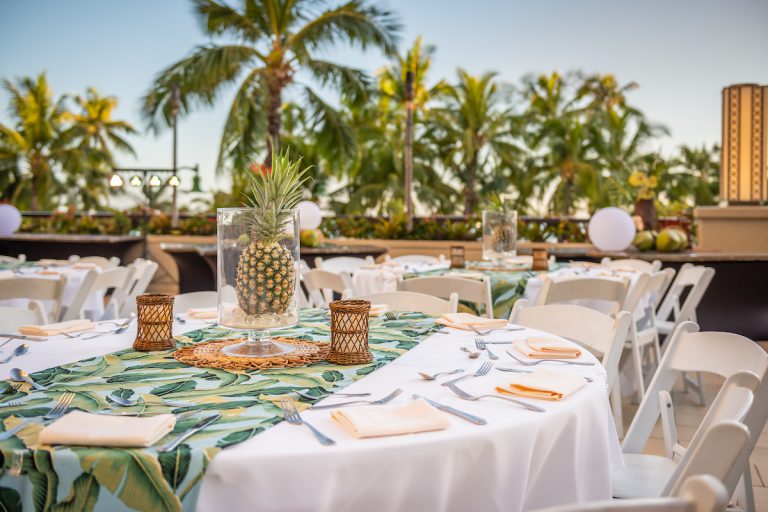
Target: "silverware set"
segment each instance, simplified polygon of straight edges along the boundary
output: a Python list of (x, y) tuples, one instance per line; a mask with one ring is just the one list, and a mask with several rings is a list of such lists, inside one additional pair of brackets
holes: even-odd
[(498, 356), (490, 350), (487, 346), (485, 342), (482, 338), (475, 338), (475, 342), (477, 349), (483, 351), (484, 349), (487, 353), (490, 360), (498, 360)]
[(398, 388), (383, 398), (376, 400), (358, 400), (333, 404), (315, 405), (310, 408), (313, 410), (321, 410), (360, 404), (373, 405), (382, 405), (387, 403), (403, 392)]
[(485, 362), (472, 374), (468, 374), (442, 383), (441, 386), (447, 386), (451, 384), (454, 384), (467, 378), (484, 376), (488, 374), (493, 367), (493, 363), (489, 362)]
[(513, 398), (492, 394), (472, 395), (461, 389), (457, 385), (449, 382), (446, 386), (457, 395), (460, 399), (471, 401), (476, 401), (485, 398), (496, 398), (514, 403), (534, 412), (545, 412), (545, 409)]
[[(50, 421), (58, 419), (65, 414), (74, 398), (75, 394), (71, 392), (64, 392), (58, 399), (48, 412), (42, 418), (43, 421)], [(0, 434), (0, 442), (8, 439), (20, 431), (30, 423), (36, 420), (38, 418), (28, 418), (17, 426)]]
[(118, 327), (112, 330), (102, 331), (86, 331), (73, 334), (64, 332), (60, 333), (68, 338), (73, 339), (89, 340), (108, 334), (120, 334), (126, 331), (135, 318), (135, 314), (131, 313), (130, 317), (118, 325)]
[(505, 352), (513, 359), (520, 364), (524, 366), (533, 366), (548, 362), (559, 363), (567, 365), (592, 366), (595, 364), (593, 362), (585, 361), (578, 361), (558, 359), (543, 359), (532, 361), (524, 361), (520, 359), (515, 356), (508, 350)]
[(480, 336), (484, 336), (496, 331), (508, 331), (506, 332), (515, 331), (519, 331), (526, 329), (523, 327), (515, 327), (495, 328), (484, 330), (482, 331), (478, 329), (471, 325), (467, 326), (476, 334)]
[(288, 423), (296, 425), (304, 425), (309, 428), (319, 442), (324, 445), (328, 446), (337, 444), (330, 438), (315, 428), (315, 427), (303, 420), (296, 407), (294, 400), (289, 397), (284, 397), (281, 398), (279, 405), (282, 410), (284, 418)]
[(183, 441), (212, 424), (222, 417), (221, 413), (215, 413), (204, 418), (178, 436), (170, 442), (160, 447), (157, 451), (161, 453), (172, 451), (178, 447)]

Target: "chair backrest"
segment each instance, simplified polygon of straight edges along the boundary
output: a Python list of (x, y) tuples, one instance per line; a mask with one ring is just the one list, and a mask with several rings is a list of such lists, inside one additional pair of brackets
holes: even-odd
[(674, 497), (613, 500), (564, 505), (538, 510), (538, 512), (723, 512), (727, 506), (729, 497), (723, 484), (715, 477), (704, 474), (690, 477), (682, 484)]
[(309, 300), (311, 304), (316, 307), (327, 306), (333, 299), (333, 292), (341, 294), (343, 299), (355, 294), (355, 289), (350, 276), (346, 271), (335, 272), (319, 269), (312, 269), (304, 273), (303, 281), (309, 293)]
[[(740, 371), (753, 372), (760, 379), (764, 381), (768, 367), (768, 354), (757, 344), (745, 337), (730, 333), (710, 332), (698, 332), (698, 326), (692, 322), (682, 322), (671, 336), (664, 355), (623, 441), (622, 449), (627, 453), (641, 453), (660, 414), (659, 401), (659, 391), (669, 392), (682, 372), (711, 372), (727, 379)], [(764, 399), (757, 391), (756, 402)]]
[[(67, 276), (61, 275), (56, 279), (52, 279), (37, 277), (16, 277), (2, 280), (2, 286), (0, 286), (0, 300), (7, 299), (27, 299), (31, 301), (52, 301), (51, 306), (46, 313), (46, 323), (59, 321), (62, 307), (62, 301), (67, 282)], [(45, 311), (41, 304), (40, 309)]]
[(110, 319), (118, 317), (126, 299), (128, 287), (132, 280), (135, 269), (130, 267), (116, 267), (114, 268), (107, 268), (99, 271), (95, 270), (88, 271), (63, 317), (64, 321), (84, 317), (83, 307), (89, 295), (109, 289), (114, 289), (106, 306), (103, 319)]
[(387, 261), (391, 261), (402, 264), (429, 264), (443, 262), (446, 260), (445, 255), (442, 254), (438, 257), (426, 255), (414, 254), (405, 255), (396, 257), (391, 257), (387, 256), (386, 259)]
[(632, 286), (629, 286), (625, 295), (625, 299), (621, 309), (625, 311), (634, 312), (642, 298), (646, 296), (648, 292), (648, 285), (651, 279), (651, 274), (643, 272), (636, 276), (635, 281)]
[(355, 298), (369, 301), (373, 304), (387, 304), (390, 310), (407, 311), (415, 311), (424, 313), (433, 316), (439, 316), (445, 313), (456, 313), (458, 304), (458, 293), (451, 294), (450, 299), (446, 300), (422, 293), (403, 291), (397, 291), (371, 294), (360, 296)]
[(202, 308), (215, 307), (218, 303), (217, 299), (218, 295), (216, 291), (199, 291), (176, 295), (174, 299), (174, 313), (179, 314), (184, 314), (191, 308)]
[[(684, 321), (695, 321), (695, 311), (714, 276), (715, 272), (713, 268), (693, 265), (687, 263), (680, 268), (675, 279), (671, 285), (668, 292), (658, 310), (657, 318), (664, 321), (672, 317), (675, 326)], [(689, 287), (689, 292), (681, 304), (681, 299)]]
[(661, 268), (661, 260), (654, 260), (651, 262), (633, 258), (621, 259), (617, 259), (613, 260), (607, 257), (606, 257), (601, 260), (602, 265), (613, 268), (620, 267), (632, 268), (637, 271), (649, 273), (658, 272)]
[(149, 285), (159, 266), (156, 262), (139, 258), (128, 266), (134, 269), (133, 275), (126, 288), (126, 293), (123, 305), (120, 311), (120, 316), (125, 316), (132, 312), (136, 313), (136, 297), (144, 293)]
[(587, 348), (601, 358), (606, 371), (609, 390), (619, 376), (619, 364), (622, 351), (628, 335), (632, 318), (630, 313), (623, 311), (614, 316), (581, 306), (566, 304), (559, 304), (540, 306), (529, 306), (526, 300), (520, 299), (515, 304), (510, 316), (511, 323), (541, 330), (573, 341)]
[(374, 264), (375, 260), (370, 256), (363, 258), (341, 256), (339, 257), (333, 257), (325, 259), (318, 257), (315, 258), (315, 268), (336, 273), (344, 271), (351, 274), (362, 265), (370, 264)]
[(0, 307), (0, 331), (5, 332), (14, 332), (18, 327), (26, 325), (40, 325), (45, 324), (47, 319), (45, 311), (41, 310), (37, 302), (32, 302), (28, 308), (5, 307)]
[(655, 311), (658, 307), (669, 286), (672, 282), (675, 276), (675, 271), (671, 268), (666, 268), (652, 273), (646, 287), (646, 292), (650, 298), (651, 304)]
[(595, 309), (603, 309), (598, 306), (607, 306), (606, 312), (613, 314), (621, 310), (625, 301), (629, 283), (627, 279), (612, 279), (597, 277), (575, 277), (569, 276), (564, 278), (544, 278), (541, 289), (537, 297), (537, 305), (545, 305), (578, 301), (585, 305), (594, 301), (596, 305)]
[(421, 277), (398, 281), (398, 290), (422, 293), (444, 299), (450, 300), (452, 294), (458, 294), (459, 300), (478, 304), (484, 306), (484, 315), (489, 318), (494, 317), (490, 280), (487, 276), (480, 280), (455, 277), (436, 276), (432, 277)]

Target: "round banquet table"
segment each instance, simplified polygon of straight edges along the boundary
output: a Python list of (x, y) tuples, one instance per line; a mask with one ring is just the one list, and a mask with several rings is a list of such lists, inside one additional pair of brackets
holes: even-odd
[[(25, 267), (20, 273), (7, 279), (27, 279), (32, 278), (58, 280), (63, 274), (67, 279), (62, 298), (62, 307), (65, 311), (71, 304), (80, 289), (89, 269), (76, 269), (68, 267), (59, 267), (55, 269), (47, 269), (48, 272), (56, 272), (56, 275), (36, 273), (40, 269), (36, 267)], [(101, 319), (105, 312), (104, 298), (105, 294), (103, 290), (89, 294), (86, 298), (83, 307), (87, 317), (93, 320)], [(0, 306), (27, 308), (29, 300), (24, 299), (7, 299), (0, 301)], [(41, 302), (49, 313), (53, 302), (45, 300)]]
[[(447, 430), (409, 435), (355, 440), (330, 421), (330, 410), (306, 410), (301, 416), (337, 442), (333, 447), (320, 446), (307, 428), (283, 422), (242, 443), (225, 449), (213, 458), (204, 477), (197, 508), (201, 511), (233, 510), (288, 511), (374, 510), (381, 511), (424, 510), (466, 511), (471, 510), (519, 511), (579, 501), (611, 498), (610, 472), (622, 464), (619, 443), (610, 412), (603, 367), (586, 350), (580, 358), (595, 362), (594, 366), (541, 365), (588, 376), (594, 380), (561, 402), (534, 401), (547, 410), (537, 414), (505, 401), (490, 399), (474, 402), (460, 400), (438, 381), (425, 381), (418, 378), (416, 371), (434, 372), (457, 368), (475, 370), (487, 357), (470, 360), (458, 347), (470, 346), (475, 335), (453, 330), (432, 335), (394, 361), (344, 388), (344, 392), (371, 392), (376, 399), (399, 387), (404, 392), (390, 403), (405, 404), (418, 394), (485, 418), (489, 423), (480, 427), (450, 415)], [(47, 342), (30, 342), (31, 352), (14, 360), (15, 365), (32, 372), (129, 347), (135, 336), (135, 322), (127, 332), (90, 341), (52, 337)], [(488, 376), (463, 380), (460, 387), (472, 393), (492, 393), (495, 386), (507, 383), (510, 374), (494, 370)], [(520, 368), (503, 351), (511, 345), (492, 345), (499, 357), (496, 366)], [(485, 338), (490, 341), (543, 333), (531, 330), (512, 333), (495, 333)], [(186, 324), (174, 323), (175, 334), (205, 326), (189, 319)], [(8, 379), (9, 364), (0, 366), (0, 379)], [(329, 396), (321, 404), (348, 399)], [(11, 350), (20, 342), (14, 341), (5, 348)]]

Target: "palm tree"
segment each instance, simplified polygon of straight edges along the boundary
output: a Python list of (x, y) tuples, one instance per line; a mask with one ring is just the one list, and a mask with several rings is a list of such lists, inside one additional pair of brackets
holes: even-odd
[[(322, 85), (361, 97), (366, 95), (369, 80), (362, 71), (319, 58), (318, 52), (340, 42), (357, 45), (364, 49), (370, 46), (378, 47), (391, 54), (395, 52), (399, 25), (393, 14), (364, 0), (354, 0), (319, 11), (311, 8), (318, 3), (307, 0), (242, 0), (239, 9), (214, 0), (194, 0), (195, 11), (209, 37), (226, 37), (226, 42), (196, 48), (191, 55), (168, 67), (159, 74), (143, 101), (143, 112), (155, 130), (170, 123), (173, 107), (173, 90), (177, 88), (180, 113), (185, 114), (197, 106), (209, 106), (215, 103), (228, 85), (239, 82), (224, 128), (219, 149), (219, 170), (228, 162), (236, 169), (245, 167), (249, 156), (266, 145), (265, 163), (270, 163), (272, 151), (280, 146), (281, 118), (284, 90), (297, 82), (297, 72), (304, 71)], [(304, 86), (305, 101), (316, 117), (323, 118), (332, 115), (333, 109), (310, 87)]]
[(438, 136), (443, 165), (452, 171), (456, 178), (464, 184), (464, 215), (472, 215), (478, 202), (477, 186), (480, 179), (488, 178), (481, 173), (492, 174), (492, 170), (498, 162), (508, 166), (515, 166), (515, 161), (521, 151), (513, 142), (510, 119), (513, 113), (507, 108), (502, 106), (501, 93), (495, 79), (496, 74), (491, 72), (478, 76), (473, 76), (460, 68), (458, 72), (458, 84), (447, 87), (441, 97), (444, 103), (438, 108), (434, 109), (434, 125), (439, 134)]
[(34, 210), (53, 207), (58, 185), (55, 174), (57, 166), (65, 157), (67, 149), (58, 135), (66, 119), (65, 97), (55, 99), (44, 72), (35, 79), (27, 77), (15, 81), (3, 80), (3, 87), (10, 96), (9, 112), (11, 119), (11, 125), (0, 124), (0, 170), (4, 176), (3, 181), (3, 198), (22, 206), (28, 205)]
[(703, 145), (699, 148), (684, 145), (679, 148), (679, 156), (673, 160), (673, 170), (662, 185), (670, 200), (685, 202), (692, 206), (712, 205), (717, 204), (720, 186), (720, 147), (716, 144), (711, 147)]
[(89, 88), (84, 96), (74, 96), (74, 102), (79, 108), (79, 112), (68, 113), (66, 117), (71, 126), (61, 134), (65, 140), (73, 146), (64, 165), (67, 181), (67, 188), (79, 196), (82, 208), (87, 209), (99, 207), (110, 190), (107, 183), (111, 170), (115, 165), (113, 153), (118, 151), (135, 156), (135, 151), (124, 136), (136, 133), (135, 129), (127, 122), (113, 118), (113, 112), (117, 105), (117, 98), (110, 96), (102, 96), (93, 88)]

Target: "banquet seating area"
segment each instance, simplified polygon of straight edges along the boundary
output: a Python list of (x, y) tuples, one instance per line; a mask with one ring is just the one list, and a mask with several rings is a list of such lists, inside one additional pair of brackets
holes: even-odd
[[(278, 510), (270, 497), (281, 495), (280, 505), (297, 510), (324, 508), (299, 496), (286, 498), (285, 474), (306, 482), (309, 495), (326, 493), (324, 506), (349, 502), (353, 508), (376, 499), (386, 508), (495, 509), (502, 498), (511, 510), (587, 511), (724, 510), (726, 503), (743, 510), (760, 510), (768, 501), (758, 463), (750, 462), (768, 418), (767, 353), (759, 343), (732, 333), (699, 332), (696, 311), (715, 273), (710, 267), (686, 264), (677, 272), (657, 261), (621, 260), (550, 262), (549, 271), (532, 272), (529, 259), (521, 258), (513, 269), (451, 268), (447, 258), (411, 255), (398, 258), (318, 258), (314, 268), (299, 266), (301, 321), (292, 333), (309, 342), (328, 340), (333, 303), (340, 299), (368, 301), (373, 365), (351, 377), (337, 365), (324, 369), (322, 387), (311, 373), (258, 369), (230, 373), (237, 382), (271, 377), (283, 387), (271, 394), (257, 394), (259, 411), (278, 409), (289, 419), (285, 393), (295, 393), (299, 425), (304, 416), (338, 447), (323, 446), (306, 430), (276, 420), (216, 445), (224, 448), (202, 468), (192, 498), (178, 497), (181, 508), (214, 509), (224, 500), (238, 510), (255, 506)], [(137, 332), (137, 299), (147, 290), (158, 264), (141, 258), (125, 265), (114, 259), (87, 256), (29, 262), (23, 257), (0, 260), (0, 337), (0, 377), (8, 379), (0, 400), (4, 408), (0, 444), (7, 473), (0, 482), (22, 489), (24, 449), (11, 445), (47, 411), (35, 433), (50, 428), (65, 412), (78, 410), (96, 414), (144, 414), (134, 403), (122, 408), (118, 400), (139, 397), (187, 428), (181, 417), (206, 404), (212, 411), (221, 400), (189, 390), (203, 390), (205, 379), (222, 379), (225, 373), (190, 374), (145, 394), (129, 380), (108, 372), (97, 393), (112, 393), (95, 408), (65, 395), (79, 392), (58, 374), (84, 379), (83, 368), (127, 357)], [(220, 325), (218, 292), (204, 291), (175, 295), (169, 324), (181, 345), (208, 339)], [(453, 408), (451, 420), (432, 407), (434, 426), (419, 428), (398, 416), (394, 405), (371, 405), (368, 421), (354, 415), (357, 408), (334, 408), (347, 392), (382, 398), (396, 384), (402, 397), (380, 399), (401, 406), (423, 395)], [(185, 372), (168, 353), (148, 352), (156, 357), (143, 370), (145, 380), (157, 378), (150, 368)], [(41, 382), (52, 409), (26, 415), (20, 408), (34, 397)], [(361, 488), (361, 495), (332, 483), (334, 473)], [(202, 437), (184, 445), (187, 456), (208, 446)], [(24, 368), (32, 379), (16, 379), (10, 368)], [(440, 506), (431, 501), (439, 491), (453, 504)], [(428, 411), (413, 412), (409, 420), (427, 422)], [(243, 402), (230, 412), (242, 415), (252, 402)], [(165, 400), (180, 402), (180, 409), (162, 408)], [(376, 473), (370, 464), (389, 452)], [(149, 443), (138, 449), (155, 453)], [(471, 480), (474, 486), (451, 487)], [(393, 425), (404, 421), (401, 433)]]

